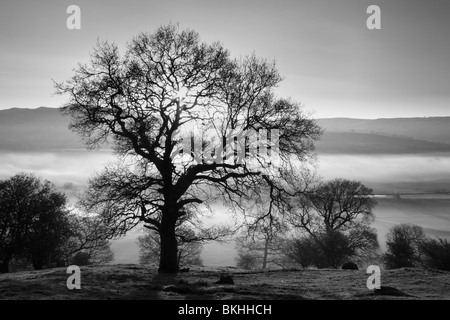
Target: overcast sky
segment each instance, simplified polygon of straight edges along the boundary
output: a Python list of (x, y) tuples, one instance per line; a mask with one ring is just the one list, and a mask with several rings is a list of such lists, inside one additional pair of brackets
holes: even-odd
[[(59, 107), (64, 101), (64, 97), (54, 96), (53, 80), (60, 81), (69, 78), (77, 62), (86, 62), (97, 39), (114, 41), (123, 49), (127, 41), (142, 31), (154, 31), (159, 25), (179, 21), (181, 28), (191, 28), (199, 32), (202, 39), (207, 42), (218, 40), (236, 56), (254, 53), (258, 56), (276, 60), (280, 72), (285, 78), (278, 89), (278, 95), (298, 100), (316, 117), (388, 118), (399, 117), (450, 116), (450, 0), (419, 1), (413, 0), (348, 0), (264, 1), (258, 0), (222, 1), (200, 0), (167, 1), (131, 0), (124, 1), (50, 0), (29, 1), (19, 0), (1, 0), (0, 5), (0, 109), (15, 107), (35, 108), (40, 106)], [(81, 8), (81, 30), (70, 30), (66, 28), (67, 6), (75, 4)], [(369, 5), (378, 5), (381, 9), (381, 30), (369, 30), (366, 26), (367, 15), (366, 10)]]

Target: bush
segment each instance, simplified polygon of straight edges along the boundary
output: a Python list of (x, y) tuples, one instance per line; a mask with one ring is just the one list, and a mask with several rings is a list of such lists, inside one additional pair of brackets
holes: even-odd
[(428, 239), (422, 242), (420, 246), (420, 251), (422, 255), (422, 261), (424, 266), (435, 269), (450, 271), (450, 242), (446, 239), (437, 238), (439, 239)]
[(349, 238), (343, 233), (339, 231), (335, 230), (329, 230), (326, 232), (322, 233), (319, 237), (322, 249), (324, 255), (324, 259), (321, 264), (325, 267), (330, 267), (337, 268), (342, 262), (351, 257), (356, 253), (352, 247)]
[(255, 254), (251, 252), (239, 252), (237, 257), (236, 260), (236, 266), (243, 269), (248, 270), (256, 269), (257, 268), (259, 264), (259, 260), (256, 254)]

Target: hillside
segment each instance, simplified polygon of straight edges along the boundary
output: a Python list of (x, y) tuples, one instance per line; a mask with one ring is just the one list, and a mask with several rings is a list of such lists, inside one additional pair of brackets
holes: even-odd
[(450, 152), (450, 117), (431, 117), (429, 118), (408, 118), (376, 119), (372, 120), (364, 119), (338, 118), (330, 118), (318, 119), (318, 124), (325, 129), (325, 133), (317, 144), (317, 149), (320, 154), (332, 153), (337, 154), (408, 154), (442, 152)]
[[(325, 129), (325, 133), (317, 144), (318, 153), (359, 154), (404, 154), (440, 152), (450, 152), (450, 116), (441, 118), (411, 118), (370, 120), (341, 118), (325, 119), (318, 119), (318, 124)], [(22, 109), (16, 108), (5, 110), (0, 110), (0, 150), (36, 150), (85, 149), (78, 136), (68, 129), (70, 118), (62, 116), (58, 109), (41, 107), (36, 109)]]
[[(66, 286), (68, 275), (65, 268), (60, 268), (37, 271), (26, 271), (8, 274), (0, 274), (0, 299), (91, 300), (123, 299), (128, 300), (178, 300), (182, 299), (197, 300), (326, 300), (433, 300), (450, 299), (450, 272), (406, 268), (382, 271), (381, 276), (382, 286), (392, 287), (401, 291), (405, 296), (380, 295), (368, 289), (366, 285), (369, 275), (363, 270), (310, 269), (294, 270), (248, 271), (228, 267), (219, 268), (195, 267), (189, 272), (172, 275), (158, 275), (155, 267), (138, 265), (106, 265), (81, 267), (81, 290), (68, 290)], [(224, 274), (233, 276), (234, 284), (218, 284), (219, 277)]]
[(62, 116), (58, 109), (41, 107), (36, 109), (24, 109), (16, 108), (4, 110), (0, 110), (0, 150), (31, 150), (54, 149), (85, 149), (78, 136), (68, 129), (69, 119)]
[(319, 154), (406, 154), (432, 153), (441, 152), (450, 152), (450, 144), (447, 144), (414, 139), (405, 137), (396, 137), (376, 134), (349, 132), (338, 132), (326, 131), (321, 138), (316, 144), (316, 148)]

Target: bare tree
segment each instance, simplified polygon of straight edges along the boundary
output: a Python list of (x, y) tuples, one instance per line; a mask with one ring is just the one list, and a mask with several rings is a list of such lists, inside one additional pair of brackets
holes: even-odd
[(261, 197), (252, 203), (246, 215), (246, 220), (243, 224), (243, 228), (242, 235), (236, 238), (236, 246), (238, 253), (237, 266), (251, 265), (252, 261), (259, 264), (259, 268), (266, 269), (268, 265), (272, 264), (279, 265), (280, 252), (283, 248), (282, 243), (283, 242), (282, 235), (286, 233), (288, 228), (283, 222), (283, 214), (279, 212), (278, 208), (273, 202), (281, 200), (277, 197), (271, 198), (268, 193), (266, 197)]
[[(62, 249), (61, 256), (65, 264), (100, 264), (110, 262), (114, 259), (114, 255), (111, 249), (111, 242), (108, 240), (114, 236), (111, 231), (101, 218), (97, 216), (92, 216), (78, 212), (69, 216), (70, 230), (69, 236)], [(75, 261), (80, 261), (77, 263), (73, 262)]]
[(283, 239), (278, 236), (269, 235), (268, 233), (262, 233), (262, 232), (253, 236), (240, 236), (236, 238), (236, 247), (238, 255), (236, 261), (237, 266), (246, 269), (266, 269), (275, 266), (282, 266), (282, 259)]
[[(121, 161), (116, 167), (110, 167), (91, 181), (84, 203), (88, 210), (99, 212), (117, 234), (123, 234), (143, 222), (159, 234), (161, 243), (160, 272), (177, 272), (177, 239), (175, 231), (177, 223), (189, 211), (201, 216), (200, 204), (206, 204), (221, 198), (235, 208), (239, 208), (243, 200), (258, 191), (258, 186), (264, 183), (277, 184), (279, 173), (274, 162), (268, 161), (262, 150), (269, 149), (271, 155), (278, 154), (283, 163), (294, 158), (303, 161), (314, 147), (313, 142), (322, 132), (314, 121), (304, 115), (299, 104), (289, 100), (276, 98), (273, 88), (282, 80), (273, 63), (251, 56), (237, 60), (231, 59), (229, 53), (218, 43), (209, 44), (201, 43), (198, 34), (191, 30), (180, 31), (176, 25), (161, 26), (152, 34), (142, 33), (129, 42), (126, 54), (121, 56), (116, 45), (104, 42), (96, 44), (90, 64), (79, 66), (72, 78), (56, 85), (57, 93), (69, 95), (69, 101), (61, 110), (71, 117), (71, 128), (80, 134), (88, 146), (93, 147), (108, 140), (112, 141)], [(262, 138), (264, 130), (276, 130), (281, 130), (267, 139), (255, 139), (258, 135)], [(254, 147), (254, 141), (260, 142), (258, 147)], [(183, 141), (193, 141), (189, 146)]]

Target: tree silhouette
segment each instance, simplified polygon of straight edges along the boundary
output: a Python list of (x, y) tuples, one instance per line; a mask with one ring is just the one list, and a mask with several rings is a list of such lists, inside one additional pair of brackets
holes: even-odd
[(25, 242), (24, 247), (26, 255), (31, 262), (35, 270), (40, 270), (45, 266), (50, 264), (58, 260), (61, 250), (71, 231), (68, 216), (68, 212), (66, 208), (66, 199), (64, 195), (56, 192), (44, 185), (44, 190), (40, 195), (37, 204), (37, 212), (30, 226), (30, 230)]
[(0, 272), (9, 272), (9, 262), (16, 255), (24, 256), (30, 259), (35, 269), (41, 269), (56, 253), (65, 240), (67, 232), (67, 220), (66, 199), (64, 195), (56, 191), (54, 185), (47, 181), (43, 182), (32, 175), (21, 173), (0, 182)]
[[(142, 222), (159, 233), (161, 245), (159, 272), (177, 272), (177, 240), (175, 231), (178, 221), (190, 211), (202, 215), (198, 205), (210, 203), (220, 197), (235, 208), (264, 182), (276, 183), (278, 170), (263, 152), (268, 149), (271, 156), (280, 154), (281, 163), (295, 158), (303, 160), (313, 148), (313, 142), (322, 132), (314, 121), (304, 115), (298, 103), (275, 97), (274, 88), (282, 80), (273, 63), (251, 56), (236, 60), (219, 43), (207, 44), (200, 42), (198, 33), (191, 30), (181, 30), (173, 24), (157, 28), (153, 34), (143, 33), (134, 38), (128, 45), (125, 55), (120, 55), (116, 45), (105, 42), (96, 45), (89, 64), (79, 66), (71, 79), (56, 85), (57, 93), (69, 95), (69, 101), (62, 109), (63, 113), (71, 117), (71, 128), (80, 134), (88, 146), (92, 147), (109, 140), (121, 159), (115, 167), (110, 167), (91, 181), (84, 204), (88, 210), (99, 212), (117, 234), (123, 234)], [(276, 130), (281, 130), (265, 139), (263, 130)]]

